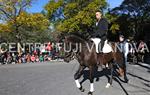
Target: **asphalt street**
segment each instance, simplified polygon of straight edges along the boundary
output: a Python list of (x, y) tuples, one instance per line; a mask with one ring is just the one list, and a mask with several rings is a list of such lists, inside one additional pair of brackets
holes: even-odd
[[(81, 92), (77, 89), (73, 78), (74, 74), (77, 69), (78, 65), (77, 61), (73, 61), (69, 63), (59, 62), (53, 61), (51, 62), (38, 63), (22, 64), (2, 65), (0, 65), (0, 95), (87, 95), (88, 92), (90, 88), (90, 84), (88, 79), (87, 79), (86, 75), (88, 69), (86, 69), (85, 74), (80, 80), (81, 81), (85, 79), (85, 80), (82, 85), (85, 89), (85, 92)], [(119, 80), (115, 80), (113, 81), (113, 85), (109, 88), (105, 88), (105, 87), (107, 83), (107, 79), (104, 75), (98, 74), (99, 80), (100, 81), (95, 81), (94, 84), (95, 90), (94, 95), (150, 95), (150, 65), (149, 65), (141, 63), (140, 64), (134, 65), (128, 65), (128, 73), (129, 83), (123, 83), (123, 82)], [(101, 73), (100, 70), (98, 73)]]

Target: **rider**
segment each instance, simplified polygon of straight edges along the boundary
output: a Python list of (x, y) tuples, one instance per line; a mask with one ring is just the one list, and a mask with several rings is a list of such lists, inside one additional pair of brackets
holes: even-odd
[[(102, 11), (101, 10), (97, 10), (96, 13), (96, 18), (97, 20), (93, 33), (91, 34), (92, 38), (96, 38), (100, 39), (100, 45), (101, 43), (100, 50), (101, 51), (102, 51), (104, 44), (105, 41), (107, 37), (108, 25), (108, 21), (106, 20), (108, 19), (102, 18)], [(99, 53), (99, 51), (97, 51), (95, 52)]]

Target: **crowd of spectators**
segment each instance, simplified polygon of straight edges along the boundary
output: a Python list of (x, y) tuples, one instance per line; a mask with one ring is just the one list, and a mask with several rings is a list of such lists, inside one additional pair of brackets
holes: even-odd
[(0, 51), (0, 64), (14, 64), (29, 63), (43, 62), (47, 61), (62, 60), (63, 60), (63, 49), (55, 46), (53, 45), (49, 42), (47, 45), (40, 48), (36, 48), (36, 50), (34, 46), (31, 46), (30, 50), (30, 52), (28, 48), (24, 50), (26, 51), (22, 52), (10, 52), (6, 51), (4, 53), (2, 48)]

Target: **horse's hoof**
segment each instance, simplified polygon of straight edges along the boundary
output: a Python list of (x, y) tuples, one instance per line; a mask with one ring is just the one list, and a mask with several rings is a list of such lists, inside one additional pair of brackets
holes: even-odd
[(86, 91), (84, 90), (86, 89), (83, 89), (79, 91), (83, 92)]
[(96, 78), (96, 82), (100, 81), (99, 80), (99, 78)]
[(85, 88), (84, 90), (82, 86), (78, 89), (82, 92), (86, 91), (85, 90)]
[(93, 92), (88, 92), (88, 95), (93, 95)]
[(128, 83), (130, 81), (127, 79), (125, 79), (125, 83)]
[(109, 88), (111, 84), (110, 83), (106, 83), (108, 84), (104, 87)]

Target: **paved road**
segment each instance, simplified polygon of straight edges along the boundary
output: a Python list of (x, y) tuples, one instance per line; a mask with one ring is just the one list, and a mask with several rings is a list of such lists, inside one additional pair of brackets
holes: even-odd
[[(89, 90), (89, 81), (87, 80), (83, 83), (83, 87), (86, 89), (84, 93), (81, 93), (76, 87), (74, 82), (73, 75), (77, 68), (78, 64), (76, 64), (76, 61), (74, 61), (70, 63), (69, 64), (61, 62), (53, 62), (28, 64), (24, 64), (4, 65), (0, 65), (0, 95), (86, 95)], [(107, 82), (107, 79), (103, 76), (100, 77), (99, 81), (95, 82), (94, 87), (95, 85), (95, 90), (94, 95), (128, 95), (126, 94), (133, 95), (150, 95), (150, 65), (144, 65), (138, 64), (140, 65), (129, 65), (128, 70), (128, 76), (130, 80), (128, 84), (119, 81), (115, 81), (113, 82), (113, 86), (107, 89), (106, 90), (105, 86)], [(81, 80), (83, 79), (82, 77)]]

